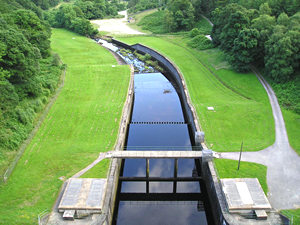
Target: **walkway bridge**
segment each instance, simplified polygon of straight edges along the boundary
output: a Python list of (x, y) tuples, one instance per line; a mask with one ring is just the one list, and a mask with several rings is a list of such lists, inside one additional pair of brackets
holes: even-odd
[(181, 158), (198, 159), (202, 157), (202, 151), (108, 151), (110, 152), (102, 153), (103, 157), (108, 158), (119, 158), (123, 159), (130, 158), (143, 158), (147, 159), (152, 158), (166, 158), (164, 159), (171, 158), (177, 159)]

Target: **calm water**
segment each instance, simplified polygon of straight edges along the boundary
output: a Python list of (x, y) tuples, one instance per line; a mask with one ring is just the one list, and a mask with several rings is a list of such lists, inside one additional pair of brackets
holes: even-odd
[[(116, 203), (115, 209), (114, 224), (123, 225), (178, 225), (211, 224), (206, 198), (201, 195), (202, 189), (199, 181), (177, 182), (174, 190), (174, 181), (168, 181), (161, 182), (153, 181), (149, 182), (141, 181), (121, 181), (119, 187), (119, 192)], [(178, 94), (171, 83), (160, 73), (153, 73), (151, 74), (135, 74), (135, 95), (131, 123), (129, 127), (126, 150), (128, 151), (133, 150), (192, 150), (192, 145), (187, 123), (186, 125)], [(149, 159), (149, 177), (174, 177), (174, 173), (175, 159)], [(126, 177), (146, 177), (146, 159), (127, 159), (123, 161), (121, 176)], [(191, 177), (200, 175), (199, 168), (199, 162), (191, 159), (179, 159), (178, 164), (177, 177)]]

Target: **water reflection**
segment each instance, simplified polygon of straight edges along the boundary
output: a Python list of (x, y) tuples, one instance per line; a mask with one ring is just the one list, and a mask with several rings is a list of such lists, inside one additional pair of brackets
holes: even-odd
[(133, 201), (131, 202), (120, 202), (119, 206), (118, 225), (152, 225), (156, 224), (163, 225), (174, 225), (178, 224), (183, 225), (189, 224), (190, 225), (207, 225), (205, 211), (198, 211), (198, 201), (178, 202), (137, 202)]
[(136, 74), (134, 79), (135, 85), (135, 95), (133, 112), (132, 117), (132, 122), (158, 122), (170, 122), (168, 121), (177, 122), (184, 122), (184, 118), (179, 98), (176, 91), (172, 85), (162, 74), (158, 73), (153, 73), (151, 74)]
[[(186, 124), (178, 95), (171, 83), (160, 73), (152, 74), (135, 74), (135, 94), (134, 105), (132, 115), (132, 122), (129, 126), (126, 150), (138, 150), (142, 151), (147, 150), (192, 150), (192, 145), (187, 124)], [(123, 225), (145, 224), (182, 225), (207, 224), (207, 219), (203, 205), (200, 185), (199, 181), (180, 182), (166, 181), (162, 182), (154, 181), (147, 182), (135, 181), (124, 181), (120, 183), (119, 198), (115, 211), (114, 224)], [(149, 177), (171, 178), (177, 173), (177, 177), (194, 177), (198, 175), (194, 159), (179, 159), (176, 167), (175, 159), (149, 159)], [(122, 177), (146, 177), (146, 159), (126, 159), (123, 164)], [(142, 122), (159, 122), (156, 124), (135, 124)], [(163, 122), (176, 122), (180, 124), (166, 124)]]

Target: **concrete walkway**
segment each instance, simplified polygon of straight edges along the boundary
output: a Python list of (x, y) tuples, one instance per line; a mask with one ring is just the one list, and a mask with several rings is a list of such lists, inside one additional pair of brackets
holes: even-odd
[[(294, 150), (290, 146), (281, 110), (274, 92), (270, 86), (258, 72), (254, 68), (253, 70), (267, 92), (272, 108), (274, 118), (276, 138), (275, 143), (271, 146), (263, 150), (256, 152), (244, 152), (242, 155), (242, 161), (246, 161), (258, 163), (266, 165), (268, 167), (267, 172), (267, 181), (269, 189), (268, 197), (272, 207), (279, 210), (283, 209), (300, 208), (300, 158)], [(233, 159), (238, 160), (239, 156), (239, 152), (229, 152), (227, 153), (219, 153), (219, 158)]]

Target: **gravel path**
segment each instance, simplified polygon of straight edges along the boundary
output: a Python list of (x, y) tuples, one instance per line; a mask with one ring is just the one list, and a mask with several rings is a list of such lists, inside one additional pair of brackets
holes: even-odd
[(90, 21), (95, 24), (100, 26), (98, 30), (108, 32), (112, 34), (124, 35), (128, 35), (128, 34), (132, 35), (141, 34), (145, 34), (136, 30), (135, 30), (128, 26), (127, 11), (122, 11), (118, 14), (126, 16), (123, 18), (118, 19), (114, 19), (94, 20)]
[[(300, 158), (294, 150), (290, 146), (282, 114), (275, 94), (271, 87), (257, 71), (253, 70), (264, 87), (267, 92), (272, 108), (274, 118), (276, 138), (275, 143), (271, 146), (263, 150), (256, 152), (244, 152), (242, 155), (242, 161), (254, 162), (266, 165), (268, 167), (267, 172), (267, 181), (269, 189), (268, 197), (271, 204), (274, 208), (279, 210), (283, 209), (300, 208)], [(218, 154), (220, 158), (234, 159), (238, 160), (239, 156), (239, 152), (230, 152), (226, 153), (220, 153)]]

